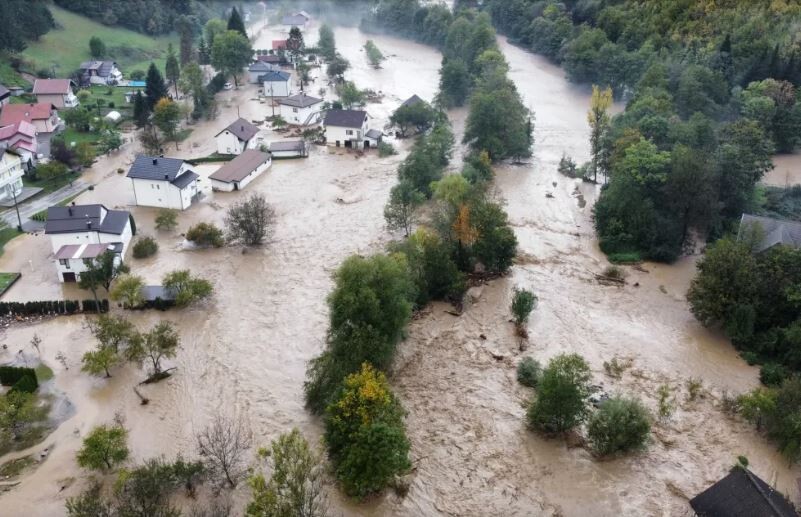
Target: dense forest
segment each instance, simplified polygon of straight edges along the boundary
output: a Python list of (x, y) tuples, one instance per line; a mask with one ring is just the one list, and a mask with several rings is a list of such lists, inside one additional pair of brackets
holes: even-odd
[(672, 262), (695, 232), (713, 239), (732, 229), (741, 214), (758, 208), (754, 185), (772, 165), (771, 154), (796, 150), (801, 140), (801, 110), (796, 87), (801, 81), (801, 52), (793, 29), (801, 18), (801, 6), (792, 1), (710, 1), (682, 0), (666, 2), (587, 0), (562, 2), (521, 0), (489, 0), (485, 5), (497, 27), (516, 42), (561, 64), (573, 81), (611, 87), (617, 97), (627, 100), (626, 112), (614, 118), (602, 137), (593, 165), (608, 179), (594, 211), (602, 249), (614, 259), (649, 259)]
[(35, 40), (48, 32), (54, 25), (54, 20), (44, 0), (4, 0), (2, 4), (2, 17), (3, 23), (0, 24), (0, 50), (15, 51), (20, 51), (25, 48), (27, 40)]

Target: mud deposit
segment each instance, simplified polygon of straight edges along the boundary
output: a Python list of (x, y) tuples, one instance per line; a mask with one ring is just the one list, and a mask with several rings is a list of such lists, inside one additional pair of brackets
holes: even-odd
[[(682, 297), (695, 267), (691, 257), (672, 267), (645, 265), (646, 272), (630, 270), (627, 287), (598, 286), (593, 275), (607, 265), (595, 244), (589, 219), (596, 188), (558, 175), (555, 166), (564, 151), (580, 161), (588, 157), (586, 117), (588, 91), (568, 84), (560, 69), (501, 40), (514, 80), (537, 117), (535, 155), (529, 164), (499, 167), (496, 181), (521, 245), (519, 259), (510, 276), (488, 285), (460, 318), (436, 304), (412, 324), (390, 379), (407, 409), (414, 467), (408, 497), (387, 496), (360, 506), (343, 500), (332, 489), (331, 502), (337, 515), (587, 515), (687, 515), (686, 500), (725, 474), (739, 453), (748, 457), (756, 473), (790, 494), (799, 471), (789, 469), (769, 445), (746, 425), (729, 420), (719, 409), (722, 392), (739, 393), (757, 385), (757, 370), (746, 365), (724, 339), (696, 325)], [(326, 296), (332, 286), (330, 274), (349, 254), (379, 252), (391, 237), (384, 229), (382, 210), (408, 143), (401, 143), (401, 155), (380, 159), (372, 152), (363, 157), (317, 147), (307, 160), (280, 161), (247, 188), (264, 194), (278, 215), (270, 245), (244, 254), (240, 248), (184, 252), (180, 233), (199, 220), (221, 223), (226, 208), (242, 195), (210, 193), (207, 178), (215, 166), (199, 166), (207, 196), (181, 216), (177, 233), (157, 233), (153, 227), (154, 210), (134, 207), (128, 182), (114, 171), (132, 161), (133, 146), (100, 161), (91, 173), (97, 187), (77, 200), (131, 208), (141, 234), (157, 235), (161, 248), (154, 258), (130, 261), (133, 271), (155, 284), (166, 271), (186, 267), (214, 282), (216, 293), (211, 302), (188, 310), (128, 314), (142, 328), (164, 317), (178, 325), (183, 349), (168, 365), (179, 368), (171, 379), (142, 389), (152, 402), (143, 407), (131, 389), (145, 374), (131, 365), (116, 371), (112, 379), (93, 379), (79, 372), (80, 356), (94, 344), (80, 316), (10, 327), (1, 338), (10, 351), (0, 353), (4, 363), (36, 333), (42, 338), (42, 357), (56, 371), (55, 386), (73, 402), (77, 412), (31, 453), (50, 446), (50, 456), (14, 489), (0, 496), (0, 516), (63, 516), (65, 498), (78, 494), (88, 481), (73, 459), (83, 436), (95, 425), (110, 421), (117, 411), (126, 416), (133, 459), (194, 453), (194, 431), (204, 426), (216, 412), (247, 414), (258, 446), (297, 425), (312, 441), (320, 437), (320, 423), (303, 409), (302, 386), (306, 361), (322, 349), (327, 323)], [(515, 382), (515, 365), (527, 353), (543, 361), (560, 352), (583, 353), (607, 391), (639, 395), (654, 409), (658, 385), (670, 383), (678, 406), (670, 420), (656, 424), (653, 442), (645, 453), (603, 463), (594, 460), (585, 450), (535, 436), (523, 426), (524, 405), (531, 394)], [(413, 92), (429, 100), (437, 88), (440, 57), (433, 49), (395, 38), (369, 35), (389, 58), (378, 72), (368, 66), (361, 47), (368, 37), (351, 28), (337, 28), (337, 48), (354, 65), (349, 75), (361, 87), (383, 92), (383, 103), (367, 105), (368, 112), (381, 122)], [(0, 260), (0, 271), (24, 271), (22, 280), (6, 295), (8, 299), (75, 298), (75, 289), (57, 284), (48, 239), (42, 234), (13, 240)], [(214, 149), (213, 136), (240, 112), (247, 119), (262, 120), (271, 108), (256, 99), (255, 85), (222, 94), (219, 120), (199, 125), (173, 156), (204, 156)], [(530, 345), (523, 353), (508, 321), (512, 287), (528, 286), (541, 300), (529, 323)], [(614, 357), (633, 361), (619, 381), (605, 376), (601, 363)], [(686, 402), (685, 380), (703, 378), (706, 395), (695, 402)], [(271, 29), (261, 31), (256, 47), (267, 48), (277, 34)], [(233, 495), (240, 510), (249, 494), (242, 485)], [(463, 128), (464, 111), (451, 113), (457, 133)], [(67, 357), (67, 371), (55, 358), (59, 351)], [(310, 89), (314, 93), (324, 84), (320, 78)], [(581, 208), (578, 193), (588, 201)]]

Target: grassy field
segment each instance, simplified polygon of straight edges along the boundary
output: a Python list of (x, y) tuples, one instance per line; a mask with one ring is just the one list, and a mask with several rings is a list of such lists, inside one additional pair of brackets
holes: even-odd
[(8, 227), (0, 230), (0, 256), (4, 249), (4, 245), (17, 236), (22, 235), (22, 232), (17, 231), (16, 227)]
[(3, 56), (0, 54), (0, 83), (6, 86), (18, 86), (26, 88), (31, 85), (24, 79), (13, 69), (9, 63), (5, 61)]
[(117, 62), (126, 77), (132, 70), (139, 69), (145, 71), (152, 60), (163, 70), (168, 42), (172, 42), (176, 49), (178, 48), (178, 36), (152, 37), (117, 27), (109, 27), (52, 5), (50, 9), (58, 26), (36, 42), (31, 42), (22, 54), (25, 59), (32, 62), (33, 71), (55, 67), (57, 76), (67, 76), (79, 67), (81, 62), (92, 59), (89, 52), (89, 39), (93, 36), (97, 36), (105, 43), (108, 53), (107, 57)]
[[(40, 179), (34, 180), (30, 180), (23, 178), (24, 185), (27, 187), (38, 187), (43, 189), (43, 191), (40, 195), (53, 192), (79, 178), (80, 174), (68, 173), (46, 180)], [(76, 134), (81, 135), (81, 133), (77, 133)]]
[(20, 275), (19, 273), (12, 273), (0, 272), (0, 295), (2, 295), (12, 284)]

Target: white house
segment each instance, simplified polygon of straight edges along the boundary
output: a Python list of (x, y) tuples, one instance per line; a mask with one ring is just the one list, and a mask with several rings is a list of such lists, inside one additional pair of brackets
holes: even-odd
[(309, 148), (308, 144), (303, 140), (287, 140), (285, 141), (274, 141), (269, 144), (269, 151), (273, 158), (289, 158), (306, 157), (308, 156)]
[(232, 160), (224, 165), (210, 176), (211, 183), (214, 190), (228, 192), (242, 189), (271, 166), (272, 160), (270, 154), (253, 149), (248, 149)]
[[(261, 76), (271, 71), (276, 71), (280, 70), (279, 66), (276, 63), (275, 65), (265, 61), (259, 60), (249, 66), (248, 71), (248, 79), (250, 84), (259, 84)], [(276, 56), (273, 56), (277, 59), (280, 59)]]
[(79, 102), (72, 90), (72, 81), (69, 79), (38, 79), (34, 81), (33, 93), (37, 98), (37, 102), (51, 104), (57, 108), (73, 108), (78, 106)]
[(179, 159), (139, 155), (126, 176), (132, 179), (134, 193), (137, 206), (147, 206), (183, 210), (189, 207), (198, 195), (197, 180), (199, 176), (189, 169), (189, 164)]
[(263, 95), (269, 97), (286, 97), (290, 95), (291, 88), (290, 85), (291, 74), (287, 72), (273, 70), (264, 74), (259, 78), (259, 82), (263, 83)]
[(91, 261), (96, 259), (107, 252), (111, 252), (115, 254), (115, 264), (120, 264), (122, 261), (123, 248), (120, 242), (105, 244), (71, 244), (63, 246), (55, 253), (55, 257), (60, 281), (65, 282), (73, 282), (80, 281), (81, 274), (87, 270), (87, 261)]
[(123, 79), (123, 75), (118, 68), (116, 62), (110, 61), (88, 61), (80, 64), (79, 68), (81, 76), (81, 86), (87, 86), (92, 84), (109, 85), (114, 85), (119, 83)]
[(311, 23), (311, 16), (305, 11), (299, 11), (290, 15), (282, 16), (282, 25), (289, 27), (298, 27), (301, 29), (306, 29)]
[(297, 125), (309, 125), (318, 122), (322, 99), (317, 98), (305, 95), (305, 92), (300, 94), (282, 98), (277, 101), (280, 106), (280, 114), (283, 119), (290, 124)]
[(79, 280), (79, 273), (85, 269), (82, 265), (83, 259), (93, 258), (99, 255), (110, 246), (115, 253), (124, 256), (133, 235), (132, 217), (128, 211), (110, 210), (101, 204), (85, 205), (72, 205), (67, 207), (55, 206), (48, 208), (45, 233), (50, 236), (52, 249), (57, 261), (61, 280), (67, 282)]
[(0, 144), (0, 200), (11, 199), (16, 195), (21, 193), (23, 186), (22, 178), (24, 174), (24, 167), (25, 163), (19, 153), (7, 148), (3, 148)]
[(258, 127), (242, 118), (239, 118), (221, 131), (215, 137), (218, 154), (236, 155), (240, 154), (249, 147), (254, 138), (259, 131)]
[(366, 136), (369, 130), (368, 123), (369, 117), (365, 111), (355, 110), (343, 110), (333, 109), (326, 112), (323, 124), (327, 144), (339, 147), (356, 148), (370, 147), (372, 141)]

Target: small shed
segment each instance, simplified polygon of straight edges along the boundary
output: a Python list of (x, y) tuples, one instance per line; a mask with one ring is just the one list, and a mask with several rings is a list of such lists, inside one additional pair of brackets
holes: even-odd
[(379, 130), (375, 129), (369, 129), (365, 134), (365, 147), (376, 147), (381, 142), (383, 137), (383, 133)]
[(121, 114), (117, 111), (112, 111), (105, 115), (104, 119), (115, 123), (119, 121), (121, 118)]
[(274, 158), (292, 158), (307, 157), (309, 149), (308, 144), (303, 140), (286, 140), (282, 141), (277, 141), (269, 143), (269, 150)]
[(734, 467), (728, 475), (698, 495), (690, 501), (690, 505), (699, 517), (798, 517), (797, 513), (785, 496), (769, 485), (755, 474), (745, 468)]
[(267, 169), (271, 166), (272, 159), (270, 154), (253, 149), (248, 149), (210, 175), (210, 178), (213, 190), (220, 191), (229, 192), (242, 189)]

